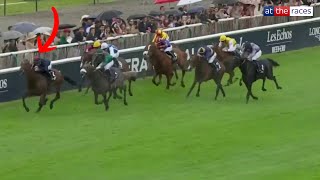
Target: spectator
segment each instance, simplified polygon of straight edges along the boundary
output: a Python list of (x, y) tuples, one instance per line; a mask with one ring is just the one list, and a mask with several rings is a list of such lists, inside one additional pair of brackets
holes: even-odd
[(75, 35), (71, 42), (74, 43), (78, 42), (82, 42), (84, 39), (84, 29), (85, 28), (81, 27), (76, 31), (75, 31), (74, 35), (75, 33)]
[(137, 21), (135, 21), (132, 19), (131, 19), (128, 24), (129, 24), (127, 28), (127, 32), (130, 34), (135, 34), (139, 33), (139, 31), (137, 25)]
[(67, 38), (69, 38), (70, 32), (67, 30), (63, 30), (65, 31), (60, 31), (60, 37), (58, 41), (58, 45), (66, 44), (70, 43), (67, 41)]
[(111, 32), (114, 34), (118, 34), (119, 32), (120, 27), (118, 21), (118, 19), (116, 18), (112, 18), (111, 28)]
[(146, 33), (148, 29), (147, 26), (147, 17), (143, 18), (143, 20), (139, 23), (138, 28), (140, 33), (141, 32)]
[(126, 24), (122, 23), (120, 26), (121, 31), (123, 35), (128, 33), (127, 32)]
[(86, 24), (84, 28), (85, 30), (85, 35), (88, 35), (92, 26), (93, 26), (93, 22), (92, 19), (88, 19), (86, 22)]
[(95, 37), (99, 39), (101, 34), (103, 30), (101, 32), (101, 28), (100, 28), (102, 25), (101, 21), (97, 20), (96, 20), (94, 24), (96, 25), (94, 25), (95, 27)]
[(93, 26), (91, 26), (89, 32), (89, 33), (86, 38), (87, 41), (92, 40), (90, 41), (95, 41), (96, 40), (95, 33), (95, 27)]
[(160, 6), (160, 13), (164, 14), (165, 12), (165, 7), (164, 6)]

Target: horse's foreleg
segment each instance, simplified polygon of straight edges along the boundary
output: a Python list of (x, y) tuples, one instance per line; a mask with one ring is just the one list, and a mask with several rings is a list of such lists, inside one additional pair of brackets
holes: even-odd
[(129, 82), (129, 95), (132, 96), (133, 96), (132, 90), (131, 89), (131, 85), (132, 81), (130, 79)]
[(46, 94), (42, 94), (40, 97), (39, 104), (39, 106), (36, 112), (36, 113), (40, 112), (45, 103), (46, 99)]
[(239, 82), (239, 86), (243, 86), (242, 85), (243, 78), (240, 78)]
[(177, 70), (178, 69), (174, 68), (174, 73), (177, 81), (179, 79)]
[(94, 94), (94, 103), (97, 105), (99, 105), (103, 103), (104, 102), (98, 102), (98, 95), (95, 91)]
[(82, 76), (79, 84), (78, 91), (79, 92), (83, 91), (82, 90), (82, 86), (85, 80), (85, 76)]
[(160, 85), (162, 80), (162, 75), (160, 74), (158, 74), (159, 78), (159, 80), (157, 84)]
[[(117, 89), (119, 88), (117, 88), (113, 90), (113, 98), (116, 99), (122, 99), (122, 97), (121, 96), (117, 94)], [(121, 89), (120, 88), (120, 90), (121, 90)], [(122, 92), (121, 91), (121, 93), (122, 93)]]
[(59, 98), (60, 100), (60, 88), (57, 88), (56, 91), (56, 95), (54, 99), (50, 102), (50, 109), (53, 109), (54, 102), (58, 100)]
[(27, 91), (22, 97), (23, 106), (28, 113), (30, 110), (27, 106), (25, 100), (29, 95), (29, 94)]
[(188, 92), (186, 97), (190, 97), (189, 96), (193, 90), (197, 82), (196, 83), (195, 79), (191, 87), (190, 88), (189, 92)]
[(249, 96), (251, 96), (254, 100), (258, 100), (258, 97), (254, 96), (252, 92), (252, 81), (249, 81), (248, 80), (244, 81), (244, 82), (247, 88), (246, 102), (247, 104), (249, 100)]
[(233, 82), (234, 72), (232, 71), (227, 74), (229, 74), (229, 78), (227, 84), (224, 86), (228, 86), (232, 84), (233, 84)]
[(105, 110), (108, 111), (109, 107), (108, 100), (106, 96), (107, 93), (103, 93), (105, 94), (102, 94), (103, 98), (103, 102), (105, 106)]
[(200, 92), (201, 82), (199, 82), (198, 85), (198, 89), (196, 95), (196, 97), (199, 97), (200, 96)]
[(86, 90), (85, 95), (88, 94), (89, 91), (91, 87), (91, 84), (89, 84)]
[(152, 81), (154, 85), (155, 84), (157, 86), (159, 86), (160, 82), (160, 80), (161, 74), (159, 77), (159, 83), (155, 83), (157, 82), (155, 80), (158, 75), (159, 74), (155, 74), (153, 77)]
[(124, 83), (124, 86), (122, 88), (124, 92), (124, 105), (128, 106), (126, 105), (128, 105), (127, 100), (127, 94), (126, 96), (127, 92), (127, 87)]
[(185, 71), (186, 70), (182, 70), (181, 86), (184, 87), (185, 87), (184, 81)]
[(166, 89), (169, 89), (170, 86), (173, 86), (177, 83), (171, 83), (172, 77), (173, 77), (173, 73), (166, 75), (167, 81), (167, 85)]
[(262, 91), (267, 91), (267, 89), (265, 87), (266, 76), (265, 78), (264, 76), (262, 86)]

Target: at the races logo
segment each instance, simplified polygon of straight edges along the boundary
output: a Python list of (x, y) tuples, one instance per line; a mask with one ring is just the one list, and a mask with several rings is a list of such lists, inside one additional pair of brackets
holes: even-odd
[(0, 82), (0, 92), (2, 91), (6, 91), (5, 90), (7, 87), (7, 79), (1, 79)]
[(320, 42), (320, 27), (316, 27), (314, 28), (309, 28), (309, 36), (313, 36), (319, 40)]

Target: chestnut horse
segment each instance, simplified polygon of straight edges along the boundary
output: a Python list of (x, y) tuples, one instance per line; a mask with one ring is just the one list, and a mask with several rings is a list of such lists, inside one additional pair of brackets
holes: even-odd
[(56, 80), (53, 81), (48, 79), (48, 78), (41, 74), (37, 72), (36, 73), (32, 67), (32, 64), (27, 60), (23, 60), (21, 64), (21, 70), (26, 77), (27, 83), (27, 90), (22, 97), (23, 105), (26, 111), (29, 112), (30, 110), (27, 106), (25, 102), (26, 97), (36, 96), (40, 96), (39, 106), (36, 112), (39, 112), (46, 103), (48, 99), (46, 97), (50, 89), (53, 88), (55, 89), (56, 95), (54, 99), (50, 102), (50, 109), (53, 109), (54, 102), (60, 99), (60, 95), (61, 87), (65, 79), (68, 83), (74, 86), (76, 86), (76, 82), (72, 80), (68, 77), (67, 76), (63, 76), (61, 72), (59, 70), (53, 69), (51, 70), (55, 72)]

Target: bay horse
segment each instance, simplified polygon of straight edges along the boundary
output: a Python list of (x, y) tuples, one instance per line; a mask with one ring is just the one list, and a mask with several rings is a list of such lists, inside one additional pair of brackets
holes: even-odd
[[(234, 75), (235, 75), (234, 70), (237, 66), (238, 68), (240, 64), (240, 58), (239, 58), (236, 57), (232, 54), (221, 50), (223, 49), (219, 47), (218, 44), (216, 44), (211, 47), (215, 52), (219, 50), (220, 53), (221, 51), (221, 56), (222, 57), (218, 58), (218, 61), (223, 63), (226, 69), (226, 73), (230, 74), (229, 75), (229, 78), (226, 85), (224, 86), (228, 86), (234, 83), (233, 79)], [(235, 81), (239, 79), (237, 78), (235, 78)]]
[[(118, 68), (114, 68), (112, 67), (115, 72), (117, 72), (118, 76), (118, 77), (111, 85), (107, 79), (106, 74), (100, 70), (95, 70), (95, 67), (88, 63), (86, 63), (82, 68), (80, 71), (81, 74), (85, 74), (89, 79), (91, 83), (93, 92), (94, 92), (94, 103), (98, 105), (104, 103), (106, 112), (109, 108), (109, 100), (112, 94), (115, 90), (119, 88), (120, 90), (124, 92), (124, 97), (123, 99), (124, 105), (128, 105), (127, 100), (127, 87), (125, 81), (130, 80), (135, 80), (137, 77), (137, 72), (123, 72)], [(103, 97), (103, 102), (98, 102), (98, 95), (102, 95)], [(107, 93), (109, 93), (108, 97), (107, 98)]]
[[(97, 57), (95, 55), (97, 49), (92, 49), (91, 51), (87, 52), (85, 52), (81, 58), (81, 61), (80, 68), (82, 68), (84, 64), (89, 63), (90, 63), (96, 67), (101, 63), (102, 59), (97, 59)], [(119, 63), (121, 67), (121, 71), (123, 72), (127, 72), (131, 71), (130, 67), (129, 65), (124, 58), (119, 57), (118, 60)], [(82, 90), (82, 84), (83, 84), (85, 80), (85, 76), (84, 75), (81, 79), (81, 82), (80, 82), (78, 91), (81, 92)], [(132, 96), (133, 96), (131, 85), (132, 81), (130, 79), (129, 82), (129, 95)], [(114, 96), (114, 98), (118, 98), (120, 99), (123, 97), (119, 96), (115, 91)], [(88, 93), (90, 88), (91, 88), (91, 85), (89, 84), (85, 93), (86, 94)]]
[[(182, 50), (176, 45), (172, 43), (171, 45), (173, 46), (173, 50), (177, 57), (177, 64), (174, 64), (173, 69), (176, 79), (177, 80), (179, 79), (178, 72), (177, 74), (177, 69), (176, 65), (181, 69), (182, 75), (180, 82), (181, 87), (185, 87), (184, 78), (186, 72), (190, 70), (190, 62), (189, 62), (187, 53)], [(155, 43), (151, 43), (145, 47), (143, 55), (144, 59), (149, 61), (150, 62), (150, 57), (148, 53), (148, 52), (150, 45), (154, 44)], [(163, 74), (159, 74), (159, 81), (155, 84), (159, 84), (161, 83), (162, 75)], [(151, 69), (154, 68), (149, 66), (148, 69)], [(149, 64), (147, 65), (151, 65), (151, 63), (147, 63)]]
[(257, 72), (257, 66), (255, 62), (250, 61), (245, 58), (241, 58), (241, 62), (240, 67), (239, 67), (242, 73), (242, 79), (247, 88), (246, 103), (248, 103), (250, 95), (254, 100), (258, 100), (258, 97), (254, 96), (252, 92), (252, 84), (256, 81), (260, 79), (264, 80), (263, 81), (262, 88), (263, 91), (266, 91), (265, 86), (265, 81), (267, 77), (269, 80), (273, 80), (275, 84), (277, 89), (283, 89), (279, 85), (276, 78), (273, 74), (273, 67), (277, 67), (281, 65), (277, 63), (277, 62), (269, 58), (261, 60), (260, 60), (256, 63), (261, 63), (261, 64), (264, 68), (264, 72), (262, 73)]
[(54, 102), (60, 99), (60, 95), (61, 87), (64, 82), (65, 81), (72, 85), (72, 86), (76, 86), (78, 84), (70, 78), (66, 76), (62, 75), (60, 71), (56, 69), (52, 69), (52, 70), (55, 74), (56, 78), (57, 79), (53, 81), (48, 79), (49, 78), (37, 72), (36, 73), (32, 67), (32, 64), (26, 59), (21, 62), (21, 66), (20, 70), (21, 70), (23, 74), (25, 74), (27, 82), (27, 90), (22, 97), (23, 105), (26, 111), (29, 112), (30, 110), (27, 106), (25, 102), (26, 97), (36, 96), (40, 96), (39, 105), (39, 106), (36, 112), (40, 112), (42, 108), (46, 103), (48, 99), (47, 98), (48, 93), (53, 87), (56, 94), (54, 99), (50, 102), (50, 109), (53, 109)]
[(195, 86), (198, 82), (198, 88), (196, 96), (199, 97), (200, 95), (200, 87), (202, 83), (211, 80), (212, 78), (217, 86), (216, 89), (215, 101), (216, 100), (221, 89), (224, 98), (225, 97), (225, 93), (221, 83), (222, 78), (225, 72), (225, 67), (222, 62), (220, 64), (221, 68), (218, 72), (215, 68), (212, 68), (206, 60), (202, 57), (195, 55), (193, 55), (191, 61), (191, 66), (195, 68), (195, 72), (193, 84), (192, 84), (190, 89), (187, 95), (188, 98)]

